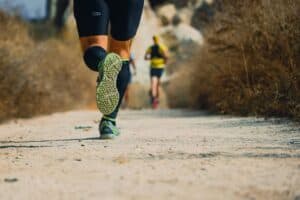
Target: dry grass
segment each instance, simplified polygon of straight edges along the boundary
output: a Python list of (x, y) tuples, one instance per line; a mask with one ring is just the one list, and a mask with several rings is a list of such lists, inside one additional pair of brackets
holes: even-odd
[[(1, 26), (0, 38), (0, 121), (15, 117), (30, 117), (35, 115), (76, 108), (84, 106), (94, 101), (94, 92), (95, 78), (93, 74), (89, 72), (82, 62), (77, 40), (71, 41), (66, 41), (53, 37), (43, 41), (35, 39), (32, 35), (39, 35), (39, 33), (33, 32), (36, 29), (31, 29), (29, 25), (14, 17), (10, 17), (0, 12), (0, 28)], [(44, 32), (48, 31), (43, 29)]]
[(204, 108), (208, 108), (219, 111), (223, 113), (229, 113), (245, 115), (286, 116), (300, 119), (300, 70), (299, 66), (300, 58), (300, 20), (299, 16), (300, 10), (300, 0), (251, 0), (239, 1), (223, 0), (222, 12), (218, 13), (213, 24), (210, 26), (205, 34), (207, 43), (197, 55), (197, 61), (190, 73), (187, 73), (187, 80), (192, 79), (191, 88), (191, 99), (193, 106)]

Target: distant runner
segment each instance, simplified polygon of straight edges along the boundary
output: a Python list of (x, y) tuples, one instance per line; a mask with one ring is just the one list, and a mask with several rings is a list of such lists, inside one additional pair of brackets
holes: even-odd
[(132, 80), (132, 75), (134, 75), (134, 77), (137, 73), (137, 69), (135, 59), (133, 53), (132, 55), (131, 53), (129, 62), (130, 64), (130, 76), (129, 81), (124, 97), (124, 107), (125, 109), (128, 105), (130, 96), (129, 98), (129, 95), (130, 87)]
[[(144, 4), (144, 0), (74, 0), (74, 14), (76, 21), (81, 44), (84, 55), (84, 60), (87, 66), (92, 70), (99, 73), (96, 90), (96, 104), (103, 116), (99, 125), (100, 139), (112, 139), (119, 135), (120, 133), (116, 126), (116, 120), (120, 105), (128, 84), (130, 75), (129, 66), (130, 51), (132, 40), (136, 33), (139, 25)], [(110, 34), (108, 27), (110, 23)]]
[(154, 109), (158, 108), (159, 104), (159, 95), (160, 79), (163, 74), (165, 66), (168, 60), (168, 49), (165, 45), (161, 43), (158, 36), (153, 36), (153, 40), (154, 44), (147, 49), (145, 56), (145, 60), (150, 60), (150, 66), (151, 88), (150, 92), (152, 108)]

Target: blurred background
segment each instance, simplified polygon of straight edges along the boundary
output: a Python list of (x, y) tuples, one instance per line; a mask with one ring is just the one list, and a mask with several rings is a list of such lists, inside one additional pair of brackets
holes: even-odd
[[(161, 108), (180, 108), (203, 109), (225, 114), (291, 117), (300, 120), (300, 71), (299, 66), (300, 58), (300, 0), (247, 0), (241, 1), (219, 0), (150, 0), (145, 3), (143, 19), (132, 50), (137, 63), (137, 74), (133, 79), (129, 92), (128, 109), (138, 109), (149, 108), (149, 64), (143, 60), (144, 53), (151, 43), (153, 35), (159, 35), (170, 50), (171, 60), (167, 67), (162, 86)], [(95, 94), (96, 75), (84, 66), (72, 12), (72, 0), (0, 0), (0, 121), (18, 117), (26, 117), (73, 109), (95, 109)]]

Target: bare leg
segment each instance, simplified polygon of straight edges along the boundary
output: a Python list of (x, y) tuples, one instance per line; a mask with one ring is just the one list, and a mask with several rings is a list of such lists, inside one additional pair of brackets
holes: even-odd
[(151, 85), (152, 97), (155, 98), (158, 96), (157, 88), (158, 86), (158, 78), (156, 77), (152, 77), (151, 80)]
[(109, 51), (118, 54), (122, 59), (126, 59), (126, 60), (130, 58), (130, 52), (132, 41), (131, 39), (126, 41), (119, 41), (114, 39), (110, 37), (109, 40)]
[(156, 87), (157, 94), (156, 98), (157, 96), (157, 100), (160, 96), (160, 89), (159, 91), (160, 87), (160, 80), (158, 77), (157, 84), (157, 89)]
[(106, 35), (98, 35), (94, 36), (82, 37), (81, 36), (80, 41), (83, 52), (89, 48), (93, 46), (99, 46), (103, 48), (103, 49), (107, 51), (108, 47), (108, 36)]

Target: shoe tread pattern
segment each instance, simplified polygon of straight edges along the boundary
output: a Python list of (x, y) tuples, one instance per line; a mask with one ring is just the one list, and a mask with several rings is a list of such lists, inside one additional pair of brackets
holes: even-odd
[(118, 104), (120, 96), (117, 87), (117, 78), (122, 66), (122, 62), (120, 57), (116, 54), (112, 53), (109, 53), (105, 58), (103, 62), (101, 70), (102, 74), (99, 74), (99, 76), (102, 76), (101, 81), (97, 84), (96, 93), (96, 100), (97, 106), (101, 113), (105, 115), (111, 114), (114, 111)]

